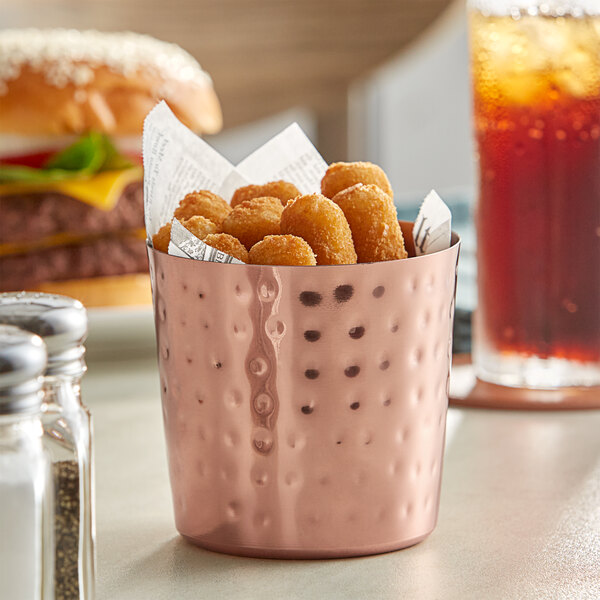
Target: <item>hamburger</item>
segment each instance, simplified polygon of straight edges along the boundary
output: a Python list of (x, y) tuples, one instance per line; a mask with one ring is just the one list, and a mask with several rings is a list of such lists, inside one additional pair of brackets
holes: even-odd
[(223, 125), (220, 106), (210, 78), (193, 57), (178, 46), (135, 33), (106, 33), (91, 31), (25, 29), (0, 31), (0, 291), (30, 290), (64, 294), (81, 299), (87, 306), (141, 304), (150, 300), (144, 226), (141, 148), (143, 119), (158, 101), (164, 99), (180, 120), (199, 134), (217, 132)]

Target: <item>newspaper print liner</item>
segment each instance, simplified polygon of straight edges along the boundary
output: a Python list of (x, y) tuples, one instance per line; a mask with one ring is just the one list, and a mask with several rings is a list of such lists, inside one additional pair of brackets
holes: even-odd
[(198, 238), (183, 226), (177, 219), (172, 219), (171, 240), (169, 244), (169, 254), (185, 258), (190, 258), (195, 260), (222, 263), (244, 264), (243, 262), (227, 254), (208, 245)]
[[(253, 183), (259, 184), (281, 179), (291, 182), (304, 194), (320, 191), (320, 182), (327, 168), (326, 163), (297, 123), (293, 123), (246, 158), (235, 167), (208, 144), (181, 123), (164, 102), (160, 102), (145, 119), (143, 137), (144, 187), (144, 206), (146, 227), (150, 247), (152, 237), (164, 223), (168, 222), (181, 199), (192, 190), (206, 189), (228, 199), (237, 188)], [(451, 225), (451, 212), (433, 189), (424, 200), (413, 228), (417, 256), (442, 250), (450, 247)], [(211, 249), (174, 220), (169, 253), (177, 256), (207, 261), (239, 264), (238, 260), (222, 252)]]

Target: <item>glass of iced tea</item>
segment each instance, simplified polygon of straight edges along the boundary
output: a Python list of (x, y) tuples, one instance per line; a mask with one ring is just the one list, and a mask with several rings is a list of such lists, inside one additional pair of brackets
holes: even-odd
[(479, 378), (500, 385), (537, 388), (600, 385), (600, 0), (555, 0), (535, 1), (469, 0), (469, 13), (475, 130), (479, 163), (479, 197), (476, 211), (479, 301), (475, 319), (474, 360)]

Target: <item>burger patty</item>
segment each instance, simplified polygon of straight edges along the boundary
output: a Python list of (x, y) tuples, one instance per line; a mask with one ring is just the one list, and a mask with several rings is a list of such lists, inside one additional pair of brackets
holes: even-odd
[(59, 246), (27, 253), (0, 256), (0, 291), (14, 291), (33, 288), (43, 282), (147, 272), (148, 267), (145, 241), (131, 236), (106, 236), (86, 243), (68, 246)]
[(139, 181), (130, 184), (125, 188), (114, 208), (109, 211), (102, 210), (70, 197), (56, 192), (19, 194), (0, 196), (0, 244), (19, 242), (35, 242), (49, 236), (64, 233), (91, 234), (100, 234), (144, 228), (143, 203), (143, 182)]

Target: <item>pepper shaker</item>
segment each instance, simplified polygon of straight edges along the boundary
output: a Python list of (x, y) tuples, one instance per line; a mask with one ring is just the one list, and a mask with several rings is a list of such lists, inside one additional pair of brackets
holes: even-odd
[(38, 334), (45, 342), (48, 352), (48, 362), (43, 381), (44, 398), (42, 408), (43, 413), (44, 443), (51, 457), (54, 488), (54, 539), (55, 543), (54, 584), (56, 600), (93, 600), (95, 563), (94, 544), (95, 537), (92, 440), (92, 427), (91, 416), (81, 401), (80, 380), (86, 369), (83, 343), (87, 335), (87, 317), (85, 308), (79, 301), (62, 296), (38, 293), (0, 293), (0, 323), (9, 323)]
[(52, 486), (49, 460), (42, 443), (43, 430), (41, 421), (42, 381), (41, 376), (46, 366), (46, 351), (42, 340), (37, 336), (12, 326), (0, 325), (0, 594), (3, 598), (41, 600), (53, 599), (52, 578), (54, 547), (52, 540)]

